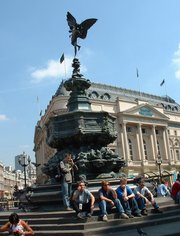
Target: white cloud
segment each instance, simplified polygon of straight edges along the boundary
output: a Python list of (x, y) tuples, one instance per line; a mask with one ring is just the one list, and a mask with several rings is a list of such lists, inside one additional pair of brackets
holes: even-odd
[(72, 58), (67, 58), (64, 60), (66, 61), (61, 64), (60, 64), (59, 60), (53, 60), (53, 59), (48, 61), (45, 67), (41, 68), (31, 68), (31, 72), (32, 82), (35, 83), (39, 83), (44, 81), (44, 79), (53, 78), (65, 77), (65, 72), (67, 77), (70, 74), (71, 70)]
[(175, 65), (175, 77), (178, 79), (180, 79), (180, 43), (179, 43), (177, 51), (175, 51), (174, 56), (172, 60), (174, 65)]
[(0, 121), (3, 121), (8, 120), (7, 116), (3, 114), (0, 114)]
[[(30, 68), (32, 80), (30, 81), (33, 83), (40, 83), (44, 81), (46, 79), (50, 79), (54, 78), (57, 79), (60, 77), (67, 78), (71, 76), (73, 68), (72, 69), (72, 65), (73, 57), (69, 57), (65, 56), (65, 60), (64, 62), (60, 64), (59, 59), (58, 60), (54, 60), (52, 59), (47, 62), (45, 67), (41, 68), (32, 67)], [(81, 72), (86, 72), (87, 70), (87, 68), (85, 66), (81, 65)]]

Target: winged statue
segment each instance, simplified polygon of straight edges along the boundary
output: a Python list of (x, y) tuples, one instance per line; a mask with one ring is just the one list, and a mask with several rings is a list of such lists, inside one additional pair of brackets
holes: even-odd
[(80, 48), (80, 47), (77, 43), (77, 39), (79, 38), (84, 39), (86, 38), (88, 30), (92, 27), (91, 26), (98, 20), (94, 18), (87, 19), (85, 20), (80, 24), (77, 23), (75, 18), (72, 16), (70, 12), (67, 12), (67, 19), (68, 25), (70, 29), (69, 31), (71, 39), (71, 43), (74, 47), (75, 53), (75, 57), (77, 53), (77, 50), (81, 49)]

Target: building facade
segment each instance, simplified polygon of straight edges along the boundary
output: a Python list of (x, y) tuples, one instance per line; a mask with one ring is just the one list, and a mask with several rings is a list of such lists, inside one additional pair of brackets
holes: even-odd
[[(180, 105), (170, 97), (163, 97), (115, 87), (96, 83), (92, 83), (91, 87), (87, 91), (87, 95), (90, 99), (92, 111), (106, 111), (116, 117), (117, 140), (108, 146), (126, 160), (126, 167), (123, 171), (127, 173), (127, 175), (135, 175), (150, 172), (158, 172), (157, 161), (161, 160), (162, 171), (172, 172), (176, 172), (180, 170)], [(38, 122), (35, 130), (34, 143), (34, 147), (36, 162), (42, 165), (46, 163), (53, 155), (57, 151), (46, 145), (46, 124), (51, 116), (62, 114), (68, 112), (66, 107), (69, 96), (69, 94), (65, 89), (62, 82), (54, 96), (52, 98), (44, 114)], [(37, 168), (37, 182), (42, 183), (47, 182), (47, 176), (43, 175), (41, 168)]]

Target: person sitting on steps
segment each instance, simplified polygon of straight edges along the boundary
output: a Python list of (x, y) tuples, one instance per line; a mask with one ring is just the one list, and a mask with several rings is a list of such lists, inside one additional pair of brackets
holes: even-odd
[(134, 218), (134, 216), (140, 217), (142, 216), (140, 212), (141, 212), (138, 206), (137, 202), (135, 198), (135, 195), (131, 189), (127, 184), (127, 179), (124, 177), (123, 176), (120, 180), (120, 185), (116, 190), (117, 195), (125, 211), (125, 212), (129, 217), (130, 218)]
[(95, 199), (94, 197), (86, 187), (86, 185), (84, 181), (81, 181), (77, 183), (77, 189), (72, 193), (71, 200), (70, 200), (72, 208), (75, 210), (78, 218), (83, 219), (86, 217), (91, 217), (93, 213), (94, 203), (95, 203)]
[(151, 205), (155, 208), (151, 211), (154, 213), (162, 213), (162, 212), (159, 208), (159, 207), (154, 198), (152, 193), (150, 191), (145, 185), (145, 181), (142, 179), (136, 184), (138, 185), (134, 190), (135, 197), (138, 204), (139, 209), (141, 210), (141, 214), (143, 215), (147, 215), (146, 203), (147, 204), (153, 204)]
[(124, 210), (119, 199), (117, 197), (116, 191), (112, 189), (109, 182), (107, 181), (102, 181), (101, 186), (101, 187), (98, 192), (99, 198), (99, 203), (100, 213), (103, 221), (108, 221), (107, 213), (107, 209), (111, 209), (115, 206), (119, 214), (120, 218), (124, 219), (128, 219), (129, 217), (126, 215)]

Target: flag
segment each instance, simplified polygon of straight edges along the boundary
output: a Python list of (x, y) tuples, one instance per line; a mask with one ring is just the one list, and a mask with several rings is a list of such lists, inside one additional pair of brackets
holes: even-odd
[(139, 77), (139, 73), (137, 67), (136, 69), (136, 73), (137, 79)]
[(160, 84), (161, 87), (165, 82), (164, 78), (163, 80)]
[(63, 53), (60, 59), (60, 64), (64, 61), (65, 57), (64, 58), (64, 53)]

